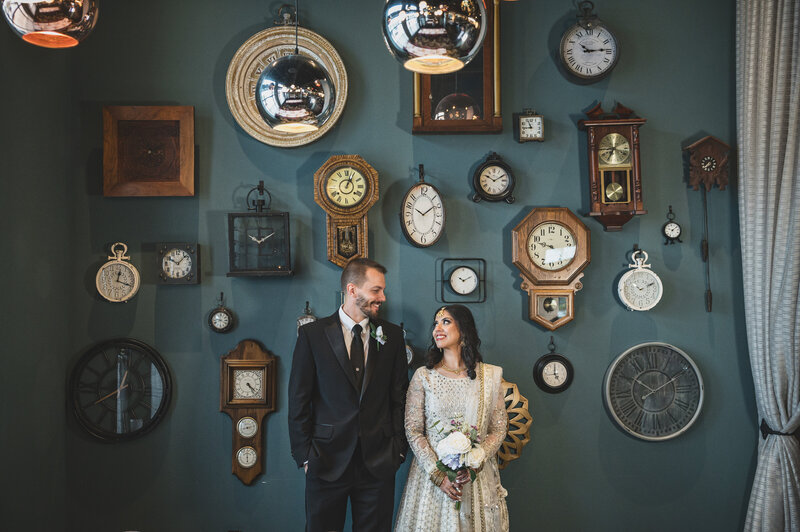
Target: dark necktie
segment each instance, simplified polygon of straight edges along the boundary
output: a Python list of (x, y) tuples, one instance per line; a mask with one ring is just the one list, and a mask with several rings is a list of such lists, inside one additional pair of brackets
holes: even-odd
[(353, 337), (351, 343), (350, 358), (354, 371), (357, 387), (360, 391), (363, 382), (364, 366), (364, 345), (361, 336), (362, 329), (361, 325), (357, 324), (352, 328)]

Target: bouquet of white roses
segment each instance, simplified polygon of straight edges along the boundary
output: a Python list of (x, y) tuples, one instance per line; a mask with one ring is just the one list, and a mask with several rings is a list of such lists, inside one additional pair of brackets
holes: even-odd
[[(447, 430), (443, 428), (439, 431), (449, 430), (447, 435), (437, 443), (435, 450), (439, 459), (436, 464), (437, 468), (445, 474), (452, 483), (461, 471), (469, 471), (470, 482), (476, 479), (476, 471), (482, 464), (485, 458), (485, 452), (481, 446), (477, 427), (466, 425), (462, 420), (455, 420), (450, 421), (450, 426)], [(460, 509), (461, 503), (456, 501), (456, 510)], [(438, 419), (433, 425), (433, 428), (439, 423)]]

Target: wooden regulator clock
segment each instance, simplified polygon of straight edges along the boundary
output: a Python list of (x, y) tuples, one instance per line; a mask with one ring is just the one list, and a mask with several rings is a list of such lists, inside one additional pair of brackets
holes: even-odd
[(589, 216), (596, 217), (607, 231), (619, 231), (633, 216), (647, 213), (643, 205), (639, 140), (639, 127), (647, 121), (643, 118), (637, 117), (633, 111), (617, 103), (612, 113), (605, 113), (599, 103), (585, 114), (589, 118), (579, 121), (579, 128), (587, 130), (588, 140), (590, 201), (591, 206)]
[(220, 411), (230, 416), (233, 422), (232, 471), (244, 484), (250, 485), (259, 474), (263, 473), (265, 458), (263, 451), (262, 421), (267, 414), (276, 411), (276, 358), (265, 350), (256, 340), (243, 340), (236, 347), (221, 359), (220, 390)]
[(343, 268), (350, 259), (357, 257), (368, 257), (368, 231), (367, 212), (378, 199), (379, 195), (377, 171), (358, 155), (336, 155), (330, 157), (327, 162), (314, 173), (314, 201), (326, 211), (327, 248), (327, 258), (331, 262)]
[(543, 208), (534, 208), (512, 231), (512, 259), (522, 278), (521, 289), (529, 294), (529, 318), (549, 330), (554, 330), (574, 319), (574, 293), (582, 288), (583, 269), (590, 263), (590, 232), (574, 213), (563, 207)]

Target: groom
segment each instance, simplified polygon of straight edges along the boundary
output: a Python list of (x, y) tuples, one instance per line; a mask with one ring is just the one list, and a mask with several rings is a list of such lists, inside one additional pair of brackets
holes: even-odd
[(346, 265), (341, 276), (341, 287), (345, 295), (344, 304), (333, 315), (300, 327), (294, 352), (288, 392), (289, 406), (288, 416), (291, 451), (298, 467), (304, 468), (306, 476), (305, 508), (307, 532), (341, 531), (344, 525), (348, 496), (351, 504), (354, 531), (391, 531), (392, 522), (395, 472), (404, 460), (408, 448), (404, 430), (404, 406), (408, 382), (404, 339), (401, 327), (377, 318), (378, 310), (385, 299), (385, 267), (367, 258), (355, 258)]

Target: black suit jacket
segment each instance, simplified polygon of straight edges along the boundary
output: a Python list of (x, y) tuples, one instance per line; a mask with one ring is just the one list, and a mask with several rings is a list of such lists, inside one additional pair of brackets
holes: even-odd
[(408, 448), (404, 428), (404, 412), (408, 378), (404, 339), (401, 327), (379, 319), (371, 320), (376, 326), (382, 326), (386, 341), (382, 346), (371, 336), (362, 389), (358, 390), (344, 340), (338, 311), (332, 315), (300, 327), (293, 358), (288, 392), (289, 406), (288, 417), (291, 452), (299, 468), (308, 460), (308, 475), (314, 475), (331, 482), (341, 477), (350, 461), (360, 437), (364, 465), (377, 478), (391, 478), (403, 460)]

